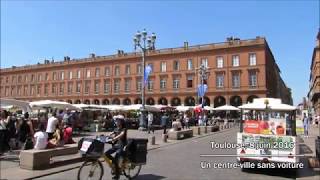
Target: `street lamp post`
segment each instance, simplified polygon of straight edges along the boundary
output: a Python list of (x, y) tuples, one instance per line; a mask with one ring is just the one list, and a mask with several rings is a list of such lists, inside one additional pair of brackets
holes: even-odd
[(145, 56), (147, 51), (150, 50), (154, 50), (155, 48), (155, 43), (156, 37), (155, 33), (152, 33), (151, 36), (148, 36), (148, 34), (146, 30), (145, 29), (141, 32), (139, 31), (138, 30), (133, 39), (135, 49), (136, 51), (137, 47), (141, 49), (142, 51), (142, 76), (141, 80), (142, 86), (142, 90), (141, 94), (142, 104), (140, 120), (139, 125), (139, 130), (145, 130), (145, 126), (146, 127), (144, 119), (145, 115), (145, 84), (144, 80), (145, 68)]
[[(209, 73), (208, 71), (208, 67), (207, 67), (203, 64), (201, 64), (199, 68), (199, 73), (201, 80), (201, 88), (203, 92), (204, 90), (204, 80), (208, 78)], [(201, 104), (203, 108), (204, 106), (204, 94), (206, 93), (202, 92), (201, 99)], [(204, 112), (202, 109), (202, 118), (204, 118)]]

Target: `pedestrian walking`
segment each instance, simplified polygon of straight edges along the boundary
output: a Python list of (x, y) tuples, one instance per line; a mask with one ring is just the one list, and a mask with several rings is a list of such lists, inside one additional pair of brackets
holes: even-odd
[(198, 126), (202, 126), (203, 122), (202, 116), (200, 114), (198, 117)]
[(190, 128), (189, 125), (189, 118), (186, 112), (184, 115), (184, 116), (183, 120), (187, 130), (188, 129)]
[(17, 122), (17, 118), (15, 113), (14, 113), (10, 116), (8, 116), (8, 122), (7, 127), (8, 133), (8, 137), (10, 149), (15, 149), (17, 148), (16, 133), (17, 131), (16, 126)]
[(150, 135), (150, 131), (151, 129), (154, 135), (153, 121), (153, 115), (150, 111), (148, 114), (148, 132)]
[(224, 128), (225, 129), (226, 129), (228, 124), (228, 119), (226, 118), (224, 118), (224, 126), (223, 124)]
[(0, 150), (0, 155), (4, 153), (5, 152), (10, 149), (8, 138), (8, 134), (7, 125), (8, 121), (7, 120), (7, 111), (3, 110), (2, 112), (1, 110), (0, 123), (0, 145), (1, 143)]
[(185, 115), (181, 113), (179, 116), (178, 120), (180, 121), (182, 129), (186, 128), (185, 127), (184, 116)]
[(72, 124), (73, 123), (72, 120), (72, 116), (71, 112), (67, 107), (66, 109), (66, 113), (64, 113), (62, 120), (64, 124)]
[(25, 114), (23, 118), (20, 119), (20, 123), (18, 131), (18, 135), (19, 147), (22, 147), (23, 150), (30, 149), (34, 148), (32, 147), (31, 147), (33, 132), (32, 126), (29, 124), (31, 123), (28, 118), (29, 118), (29, 115), (27, 114)]
[(164, 113), (164, 114), (161, 118), (161, 125), (163, 129), (163, 134), (166, 134), (167, 123), (169, 119), (168, 115), (166, 114), (168, 113)]
[(304, 136), (307, 137), (308, 137), (309, 126), (309, 122), (308, 118), (304, 112), (303, 122), (304, 130)]
[(52, 139), (53, 137), (53, 135), (55, 131), (55, 129), (58, 123), (58, 119), (56, 117), (56, 112), (53, 112), (51, 117), (48, 120), (46, 131), (48, 134), (48, 140)]
[(206, 112), (203, 117), (203, 123), (206, 127), (207, 126), (208, 118)]

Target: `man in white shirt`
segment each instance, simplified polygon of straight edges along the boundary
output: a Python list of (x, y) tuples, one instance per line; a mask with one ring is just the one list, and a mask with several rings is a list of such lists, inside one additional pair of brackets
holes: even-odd
[(34, 149), (42, 150), (40, 149), (46, 149), (48, 141), (48, 135), (45, 131), (44, 133), (45, 128), (43, 124), (41, 123), (38, 128), (39, 131), (34, 134), (34, 140), (35, 142)]
[(54, 111), (52, 114), (52, 118), (51, 116), (48, 120), (46, 131), (48, 134), (48, 140), (52, 139), (53, 138), (53, 134), (55, 130), (56, 126), (58, 123), (58, 119), (56, 118), (56, 114)]

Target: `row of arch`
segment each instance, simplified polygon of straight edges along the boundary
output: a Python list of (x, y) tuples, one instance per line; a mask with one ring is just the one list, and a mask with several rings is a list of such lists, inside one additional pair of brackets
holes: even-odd
[[(130, 98), (126, 98), (121, 101), (119, 98), (115, 98), (111, 101), (108, 99), (104, 99), (100, 101), (99, 99), (95, 99), (91, 101), (88, 99), (86, 99), (82, 101), (79, 99), (73, 101), (71, 100), (67, 100), (68, 103), (73, 104), (92, 104), (101, 105), (99, 104), (106, 105), (113, 104), (118, 105), (122, 104), (124, 105), (139, 104), (143, 103), (141, 98), (136, 98), (132, 102)], [(243, 101), (241, 97), (236, 95), (231, 97), (230, 100), (229, 104), (233, 106), (239, 106), (243, 104)], [(213, 101), (214, 107), (218, 107), (226, 104), (226, 98), (222, 96), (218, 96), (213, 99)], [(186, 106), (192, 106), (196, 105), (196, 98), (192, 97), (193, 96), (189, 96), (184, 99), (184, 103), (183, 104)], [(181, 98), (177, 97), (175, 97), (170, 100), (170, 105), (173, 106), (178, 106), (182, 104), (182, 102)], [(160, 99), (159, 97), (157, 104), (168, 105), (169, 100), (165, 97), (161, 97)], [(149, 105), (155, 105), (156, 101), (151, 97), (150, 97), (146, 99), (146, 104)], [(247, 97), (246, 102), (252, 102), (254, 98), (258, 98), (259, 97), (255, 95), (251, 95)], [(204, 104), (208, 106), (212, 105), (211, 104), (210, 98), (206, 97), (204, 97)], [(198, 103), (201, 104), (202, 102), (202, 98), (198, 99)]]

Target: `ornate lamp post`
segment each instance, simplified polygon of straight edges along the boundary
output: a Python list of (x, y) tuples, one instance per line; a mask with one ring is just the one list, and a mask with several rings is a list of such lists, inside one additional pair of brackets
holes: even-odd
[[(205, 86), (204, 85), (204, 80), (205, 80), (207, 79), (209, 74), (208, 69), (204, 64), (201, 64), (199, 68), (199, 73), (201, 80), (201, 87)], [(204, 92), (201, 97), (202, 106), (204, 106)]]
[[(201, 93), (201, 103), (202, 107), (203, 108), (205, 104), (204, 103), (204, 93), (205, 95), (204, 88), (204, 80), (206, 80), (207, 79), (209, 74), (208, 70), (208, 66), (207, 68), (204, 64), (201, 64), (199, 68), (197, 69), (199, 69), (199, 73), (201, 80), (201, 91), (204, 91), (202, 92)], [(202, 115), (203, 120), (205, 120), (204, 117), (204, 112), (202, 108)]]
[(145, 84), (144, 80), (145, 68), (145, 56), (147, 51), (150, 50), (154, 50), (155, 48), (155, 43), (156, 37), (155, 33), (152, 33), (151, 36), (148, 36), (148, 34), (146, 30), (145, 29), (141, 32), (139, 31), (138, 30), (133, 39), (135, 49), (136, 51), (137, 47), (141, 49), (142, 51), (142, 76), (141, 80), (142, 84), (142, 90), (141, 94), (142, 104), (140, 120), (139, 125), (139, 130), (144, 130), (146, 126), (145, 124), (146, 124), (144, 120), (145, 115)]

